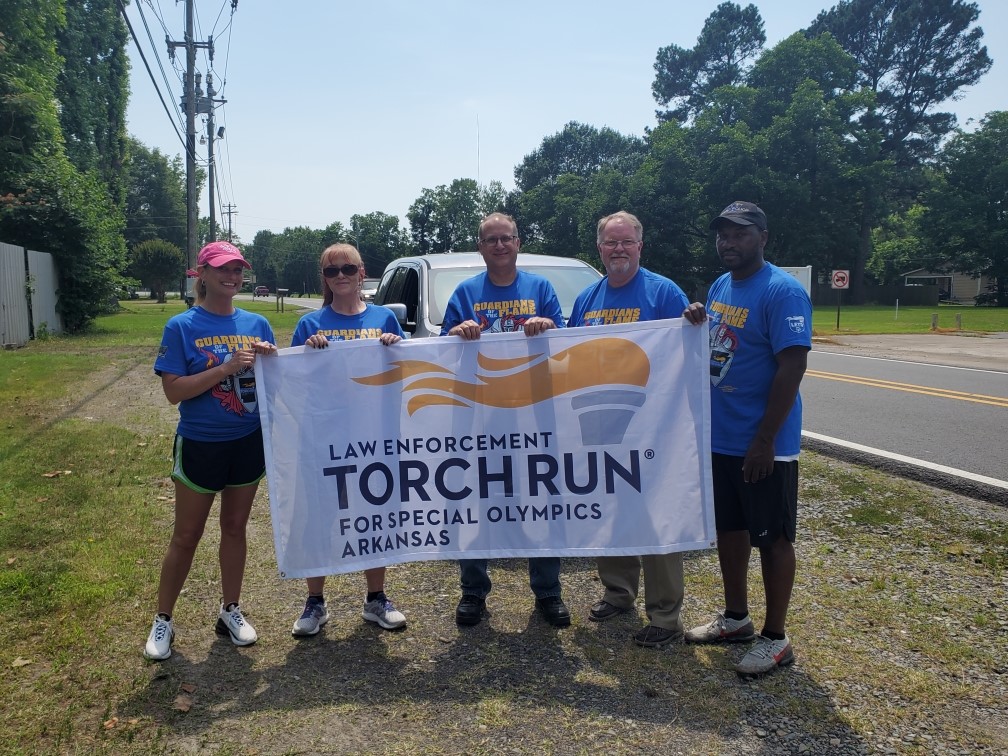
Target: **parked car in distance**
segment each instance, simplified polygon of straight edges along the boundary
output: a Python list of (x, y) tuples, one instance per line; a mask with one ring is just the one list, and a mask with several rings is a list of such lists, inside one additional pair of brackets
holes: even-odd
[(269, 287), (262, 285), (256, 286), (253, 292), (253, 298), (260, 297), (267, 297), (270, 295), (270, 291)]
[(380, 279), (376, 278), (365, 278), (362, 287), (362, 296), (365, 302), (372, 302), (374, 298)]
[[(482, 256), (475, 252), (467, 253), (439, 253), (399, 258), (389, 263), (384, 272), (374, 297), (374, 303), (392, 308), (406, 334), (414, 338), (439, 336), (446, 304), (459, 283), (486, 270)], [(574, 301), (579, 293), (603, 276), (591, 266), (579, 259), (519, 252), (517, 264), (519, 269), (542, 275), (550, 281), (556, 291), (565, 319), (570, 316)]]

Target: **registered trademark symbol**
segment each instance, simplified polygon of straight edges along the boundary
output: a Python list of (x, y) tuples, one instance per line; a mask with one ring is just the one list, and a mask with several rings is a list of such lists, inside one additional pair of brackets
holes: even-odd
[(655, 454), (655, 452), (651, 449), (647, 449), (644, 453), (644, 457), (649, 460), (654, 458)]

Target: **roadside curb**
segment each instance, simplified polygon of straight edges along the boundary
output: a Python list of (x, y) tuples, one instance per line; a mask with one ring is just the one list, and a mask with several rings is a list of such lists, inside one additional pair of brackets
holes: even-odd
[(965, 473), (900, 456), (878, 452), (856, 444), (840, 444), (802, 430), (802, 448), (830, 457), (867, 466), (879, 471), (895, 475), (971, 498), (1008, 507), (1008, 486), (1002, 486), (982, 476), (971, 476)]

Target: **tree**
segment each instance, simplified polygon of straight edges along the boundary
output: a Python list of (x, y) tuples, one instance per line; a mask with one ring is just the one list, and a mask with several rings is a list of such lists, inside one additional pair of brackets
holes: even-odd
[(113, 204), (124, 207), (126, 194), (126, 111), (129, 92), (129, 65), (126, 53), (127, 31), (115, 0), (65, 0), (67, 24), (57, 32), (57, 50), (64, 61), (57, 79), (56, 96), (60, 104), (59, 115), (68, 159), (81, 171), (95, 170), (107, 186)]
[(418, 199), (409, 207), (407, 217), (411, 225), (412, 236), (421, 254), (476, 249), (476, 234), (480, 220), (486, 215), (504, 208), (505, 194), (501, 182), (493, 182), (481, 188), (474, 179), (456, 179), (448, 186), (441, 185), (432, 190), (425, 187)]
[(350, 231), (364, 260), (367, 273), (373, 277), (379, 277), (389, 262), (398, 257), (408, 254), (410, 246), (408, 233), (400, 226), (398, 217), (380, 212), (374, 212), (364, 215), (354, 214), (350, 220)]
[(956, 126), (953, 114), (933, 110), (940, 104), (954, 98), (963, 87), (976, 83), (992, 64), (982, 43), (983, 29), (974, 25), (980, 15), (976, 5), (958, 0), (842, 0), (834, 8), (821, 13), (805, 33), (814, 37), (828, 31), (857, 60), (859, 85), (875, 94), (875, 104), (861, 117), (864, 128), (880, 133), (880, 143), (873, 161), (878, 164), (877, 179), (865, 185), (858, 222), (858, 245), (851, 276), (852, 300), (863, 301), (864, 270), (871, 254), (872, 227), (892, 211), (893, 203), (913, 196), (920, 188), (920, 166), (935, 154), (941, 139)]
[(123, 219), (121, 208), (112, 203), (107, 186), (94, 170), (80, 171), (67, 160), (56, 108), (56, 79), (61, 61), (56, 52), (56, 36), (65, 23), (63, 4), (57, 0), (8, 0), (0, 5), (0, 113), (4, 126), (0, 154), (0, 239), (53, 254), (58, 270), (58, 308), (65, 328), (71, 332), (83, 330), (115, 297), (125, 263), (125, 245), (121, 234)]
[(570, 122), (560, 132), (544, 139), (539, 148), (525, 157), (515, 170), (516, 190), (521, 193), (515, 204), (524, 242), (530, 250), (540, 250), (559, 255), (572, 256), (594, 249), (595, 226), (594, 207), (602, 205), (602, 212), (609, 212), (606, 203), (617, 203), (626, 183), (625, 178), (598, 178), (607, 173), (627, 178), (639, 168), (647, 152), (644, 140), (638, 137), (624, 135), (611, 129)]
[(545, 184), (555, 183), (564, 173), (587, 177), (607, 167), (629, 174), (639, 166), (645, 154), (645, 144), (641, 138), (622, 134), (607, 127), (601, 129), (571, 121), (559, 132), (544, 139), (540, 147), (525, 157), (520, 165), (514, 169), (516, 189), (523, 192)]
[(713, 91), (719, 87), (740, 85), (743, 81), (749, 64), (757, 56), (766, 40), (762, 17), (755, 5), (750, 4), (744, 8), (735, 3), (723, 2), (708, 17), (694, 47), (689, 50), (673, 45), (659, 49), (654, 67), (657, 74), (651, 88), (654, 97), (660, 106), (675, 105), (671, 109), (655, 111), (659, 121), (674, 120), (685, 124), (706, 106)]
[(154, 239), (140, 243), (132, 251), (132, 261), (129, 268), (129, 274), (140, 280), (143, 285), (149, 289), (152, 298), (156, 298), (159, 303), (166, 302), (166, 291), (169, 285), (176, 283), (183, 277), (186, 269), (186, 255), (180, 247), (162, 240)]
[(932, 249), (947, 261), (950, 269), (978, 276), (986, 275), (993, 279), (993, 290), (977, 302), (1008, 306), (1008, 110), (989, 113), (977, 131), (972, 133), (959, 132), (947, 144), (938, 161), (940, 169), (937, 185), (927, 194), (926, 204), (928, 208), (921, 220), (924, 238)]
[(924, 205), (912, 205), (905, 213), (894, 214), (885, 219), (873, 232), (873, 253), (867, 265), (868, 270), (881, 284), (889, 284), (898, 282), (902, 274), (919, 267), (936, 267), (939, 263), (928, 258), (925, 241), (922, 236), (921, 221), (926, 211)]
[(126, 223), (125, 238), (131, 248), (146, 240), (161, 239), (184, 249), (186, 242), (186, 179), (181, 158), (177, 156), (170, 159), (156, 148), (151, 150), (134, 138), (130, 138), (127, 164)]

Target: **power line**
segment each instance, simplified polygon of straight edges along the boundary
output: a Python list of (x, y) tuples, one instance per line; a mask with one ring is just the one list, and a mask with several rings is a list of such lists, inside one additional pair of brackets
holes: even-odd
[(180, 133), (155, 79), (152, 71), (149, 65), (130, 21), (126, 13), (122, 0), (117, 0), (117, 4), (140, 56), (148, 73), (149, 77), (161, 103), (172, 124), (172, 126), (184, 148), (188, 151), (185, 140)]

